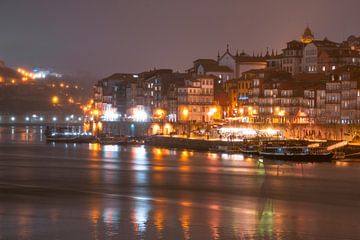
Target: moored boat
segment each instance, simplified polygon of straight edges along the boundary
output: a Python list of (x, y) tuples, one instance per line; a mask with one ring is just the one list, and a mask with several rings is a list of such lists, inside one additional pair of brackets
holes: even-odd
[(264, 158), (288, 161), (311, 162), (324, 162), (331, 161), (333, 157), (333, 153), (328, 151), (324, 148), (296, 147), (267, 147), (260, 151), (260, 155), (264, 157)]
[(93, 135), (86, 133), (70, 133), (64, 132), (66, 133), (52, 133), (48, 135), (46, 135), (46, 141), (51, 142), (71, 143), (88, 143), (93, 142), (95, 141), (95, 137)]
[(259, 154), (259, 148), (260, 147), (251, 145), (249, 146), (245, 146), (241, 148), (240, 149), (241, 152), (245, 154), (253, 154), (251, 155)]

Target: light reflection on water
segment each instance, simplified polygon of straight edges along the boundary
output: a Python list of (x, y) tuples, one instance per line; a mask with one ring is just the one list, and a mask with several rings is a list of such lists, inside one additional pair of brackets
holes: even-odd
[[(41, 129), (11, 127), (10, 129), (0, 128), (0, 183), (4, 182), (11, 183), (14, 189), (10, 191), (0, 185), (0, 239), (300, 239), (306, 237), (314, 239), (326, 238), (331, 239), (354, 238), (360, 234), (354, 223), (358, 216), (355, 211), (359, 209), (357, 196), (359, 179), (358, 174), (359, 166), (350, 163), (316, 164), (295, 164), (272, 162), (260, 162), (255, 158), (238, 154), (232, 155), (181, 150), (180, 151), (140, 146), (126, 146), (91, 144), (41, 144)], [(9, 139), (13, 141), (15, 148), (5, 146)], [(43, 187), (33, 191), (34, 186)], [(13, 156), (10, 161), (7, 154)]]

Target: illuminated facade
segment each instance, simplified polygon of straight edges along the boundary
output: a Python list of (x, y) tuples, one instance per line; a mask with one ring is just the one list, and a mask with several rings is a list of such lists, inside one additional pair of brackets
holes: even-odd
[(212, 121), (215, 111), (213, 110), (214, 106), (214, 78), (207, 76), (199, 76), (191, 79), (185, 80), (183, 86), (178, 86), (178, 121), (183, 122), (208, 122)]
[(188, 74), (180, 73), (175, 73), (171, 70), (163, 69), (161, 70), (155, 70), (144, 79), (145, 97), (145, 105), (148, 106), (149, 113), (153, 115), (156, 118), (160, 118), (159, 114), (157, 114), (158, 110), (163, 112), (162, 117), (161, 115), (162, 120), (176, 121), (177, 111), (177, 86), (183, 83), (188, 76)]
[(360, 123), (360, 67), (348, 66), (344, 66), (332, 72), (329, 77), (330, 77), (329, 81), (326, 84), (326, 123), (347, 124), (356, 124)]

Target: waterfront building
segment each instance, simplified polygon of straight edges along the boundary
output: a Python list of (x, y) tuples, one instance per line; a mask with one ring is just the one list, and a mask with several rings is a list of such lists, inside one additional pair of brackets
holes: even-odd
[(312, 86), (307, 87), (304, 91), (304, 95), (303, 104), (302, 106), (305, 113), (307, 117), (308, 115), (309, 123), (324, 123), (326, 120), (325, 109), (326, 111), (326, 104), (325, 102), (326, 98), (325, 83), (318, 83), (320, 84), (315, 84)]
[(331, 72), (329, 76), (329, 80), (326, 84), (326, 123), (347, 124), (356, 124), (360, 123), (360, 67), (354, 66), (344, 66), (340, 68)]
[(177, 117), (177, 87), (190, 75), (183, 73), (175, 73), (170, 69), (153, 70), (144, 80), (145, 93), (145, 104), (148, 108), (150, 115), (156, 118), (166, 119), (170, 121), (176, 121)]
[[(251, 79), (247, 79), (243, 77), (239, 79), (233, 79), (229, 81), (225, 84), (225, 90), (228, 101), (227, 116), (232, 117), (236, 117), (244, 115), (244, 106), (246, 106), (248, 102), (250, 89), (252, 88), (252, 81)], [(256, 70), (251, 70), (254, 71)]]
[(161, 118), (165, 122), (209, 122), (226, 118), (230, 118), (245, 122), (284, 123), (337, 123), (348, 124), (355, 123), (360, 119), (359, 110), (359, 97), (356, 70), (360, 65), (360, 37), (351, 36), (345, 41), (338, 43), (326, 39), (320, 40), (316, 39), (311, 29), (307, 27), (299, 40), (287, 42), (286, 46), (280, 54), (267, 50), (265, 55), (261, 54), (254, 54), (250, 55), (244, 52), (232, 54), (228, 46), (223, 54), (218, 54), (217, 59), (196, 59), (187, 73), (176, 73), (169, 69), (156, 69), (138, 74), (116, 74), (97, 83), (94, 88), (94, 95), (95, 107), (103, 112), (115, 110), (125, 116), (134, 116), (136, 112), (147, 113), (149, 120), (157, 121)]
[(128, 84), (135, 81), (139, 77), (135, 74), (117, 73), (110, 76), (99, 81), (95, 84), (93, 88), (94, 94), (94, 107), (102, 114), (109, 112), (116, 112), (123, 116), (126, 114), (128, 108), (127, 99), (128, 101), (127, 94)]
[(183, 122), (209, 122), (213, 120), (213, 116), (216, 111), (214, 105), (214, 77), (208, 76), (198, 76), (190, 79), (186, 79), (183, 84), (183, 85), (178, 87), (178, 121)]
[(226, 109), (228, 118), (229, 117), (233, 117), (237, 115), (238, 111), (238, 98), (239, 92), (238, 83), (236, 79), (233, 79), (226, 82), (225, 87), (225, 91), (228, 99), (227, 104), (228, 102), (227, 111)]
[[(144, 73), (142, 73), (129, 80), (127, 83), (126, 90), (126, 115), (129, 116), (134, 117), (140, 112), (144, 114), (142, 115), (148, 115), (149, 111), (149, 107), (145, 105), (145, 89), (144, 84), (145, 86), (144, 79)], [(147, 116), (140, 116), (141, 119), (149, 117)]]

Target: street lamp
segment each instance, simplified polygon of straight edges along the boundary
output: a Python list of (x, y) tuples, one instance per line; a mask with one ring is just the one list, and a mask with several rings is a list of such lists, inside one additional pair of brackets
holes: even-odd
[(156, 118), (162, 119), (162, 117), (163, 119), (165, 115), (165, 111), (164, 110), (159, 108), (160, 109), (156, 109), (155, 112), (155, 114), (154, 114)]
[(212, 120), (213, 115), (217, 112), (217, 108), (216, 107), (212, 107), (212, 109), (211, 107), (208, 113), (208, 115), (210, 119), (208, 120)]
[(184, 108), (181, 113), (186, 124), (187, 131), (187, 135), (189, 138), (190, 134), (190, 126), (189, 122), (190, 123), (188, 118), (189, 114), (189, 110), (186, 108)]
[(189, 114), (189, 110), (186, 108), (185, 107), (182, 111), (182, 114), (185, 120), (187, 120)]
[(59, 97), (57, 96), (53, 96), (51, 99), (52, 104), (56, 105), (57, 104), (59, 103)]

